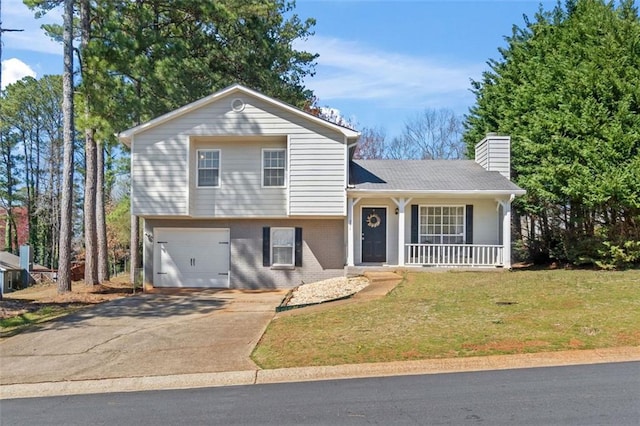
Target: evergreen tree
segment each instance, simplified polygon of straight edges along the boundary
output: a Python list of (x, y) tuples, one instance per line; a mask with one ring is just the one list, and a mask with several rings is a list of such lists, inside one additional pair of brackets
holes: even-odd
[(525, 28), (514, 27), (506, 48), (500, 49), (501, 59), (489, 61), (490, 71), (485, 72), (481, 81), (473, 82), (476, 104), (467, 116), (465, 137), (470, 155), (474, 144), (489, 131), (512, 135), (512, 177), (528, 193), (515, 204), (528, 225), (525, 233), (532, 254), (577, 263), (590, 263), (602, 256), (603, 241), (619, 245), (640, 239), (640, 42), (640, 21), (633, 0), (624, 0), (617, 5), (601, 0), (574, 0), (557, 6), (551, 11), (540, 10), (533, 21), (526, 20)]

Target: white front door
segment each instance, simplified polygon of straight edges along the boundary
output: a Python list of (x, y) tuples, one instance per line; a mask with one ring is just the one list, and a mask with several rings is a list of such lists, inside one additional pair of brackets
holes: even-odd
[(228, 229), (192, 228), (154, 228), (154, 287), (229, 287), (230, 234)]

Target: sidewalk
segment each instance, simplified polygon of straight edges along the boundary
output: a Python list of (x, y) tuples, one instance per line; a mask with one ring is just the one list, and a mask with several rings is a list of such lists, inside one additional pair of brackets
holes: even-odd
[(255, 369), (214, 373), (190, 374), (128, 378), (19, 384), (0, 386), (0, 399), (25, 398), (66, 395), (177, 389), (296, 382), (408, 375), (454, 373), (480, 371), (548, 367), (619, 362), (640, 361), (640, 347), (602, 349), (529, 354), (428, 360), (401, 362), (344, 365), (320, 367), (294, 368), (267, 370)]

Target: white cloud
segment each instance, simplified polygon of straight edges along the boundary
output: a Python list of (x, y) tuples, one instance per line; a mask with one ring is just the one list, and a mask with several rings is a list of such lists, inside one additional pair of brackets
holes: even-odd
[(7, 86), (14, 83), (27, 76), (36, 78), (36, 73), (31, 67), (20, 60), (16, 58), (12, 58), (1, 62), (3, 63), (1, 64), (2, 70), (2, 77), (1, 88), (3, 89)]
[(414, 105), (448, 107), (459, 102), (461, 97), (466, 97), (470, 86), (469, 77), (478, 78), (485, 67), (477, 64), (448, 64), (425, 57), (419, 57), (388, 52), (358, 43), (336, 39), (315, 36), (296, 45), (296, 49), (319, 53), (317, 74), (306, 83), (322, 101), (337, 99), (366, 100), (383, 102), (388, 106), (407, 106), (408, 102)]
[(53, 9), (41, 18), (35, 19), (35, 12), (26, 7), (21, 0), (2, 0), (3, 4), (2, 11), (3, 15), (2, 19), (4, 28), (23, 30), (19, 32), (7, 32), (3, 33), (3, 44), (6, 49), (21, 50), (62, 55), (62, 48), (61, 44), (51, 40), (40, 27), (44, 24), (48, 24), (55, 23), (62, 24), (62, 19), (61, 10), (58, 8)]

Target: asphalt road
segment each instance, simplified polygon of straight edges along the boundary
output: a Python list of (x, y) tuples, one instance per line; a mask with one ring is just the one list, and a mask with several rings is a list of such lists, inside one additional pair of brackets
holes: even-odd
[(0, 421), (1, 425), (133, 425), (258, 424), (280, 425), (289, 424), (382, 424), (439, 425), (443, 424), (576, 425), (640, 425), (640, 362), (608, 364), (415, 376), (213, 388), (171, 391), (160, 391), (6, 400), (0, 401)]

